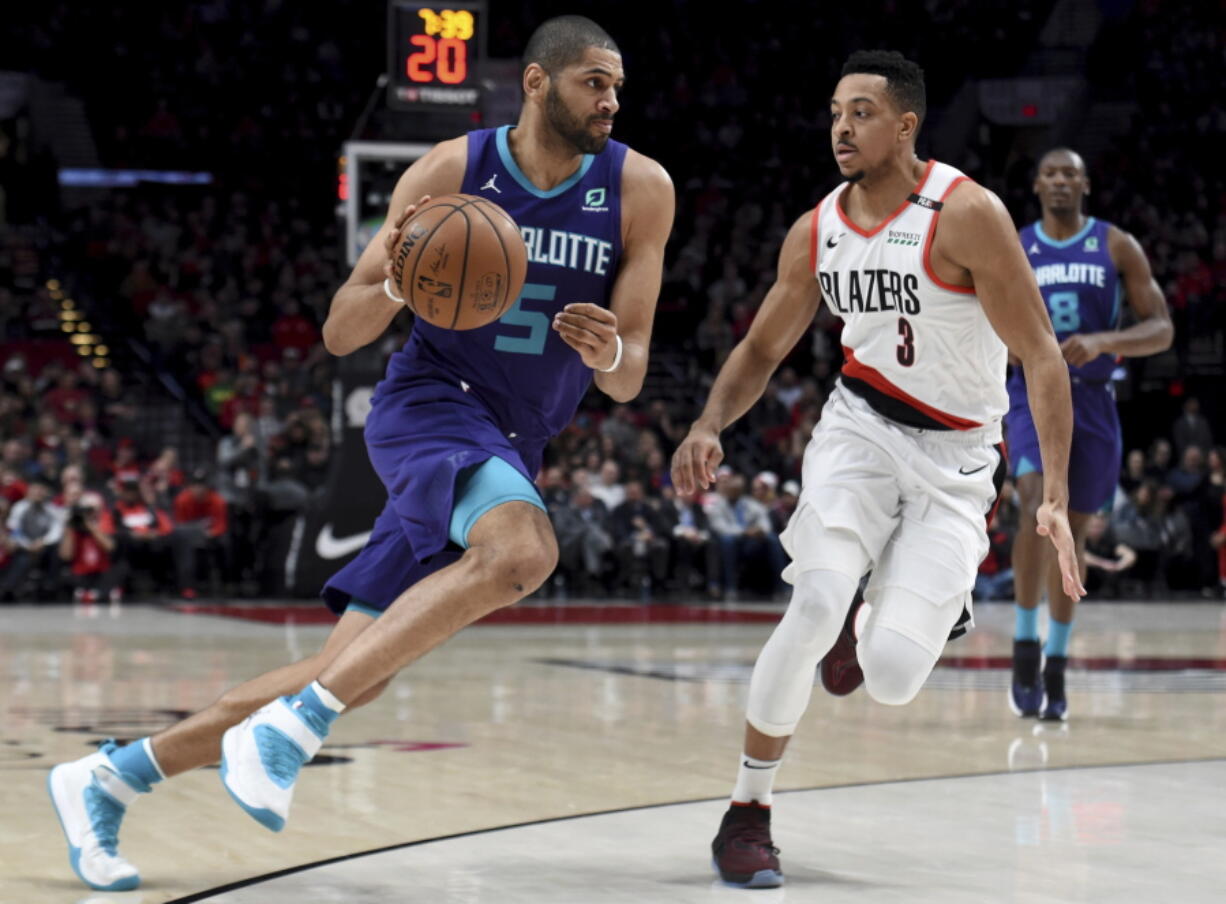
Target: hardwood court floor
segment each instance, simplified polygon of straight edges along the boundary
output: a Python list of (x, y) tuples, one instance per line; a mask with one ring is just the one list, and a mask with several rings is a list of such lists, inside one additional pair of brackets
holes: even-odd
[[(497, 624), (472, 627), (399, 676), (380, 700), (339, 720), (318, 764), (303, 772), (287, 830), (269, 834), (232, 804), (212, 769), (173, 779), (134, 804), (122, 829), (122, 851), (143, 871), (143, 889), (127, 894), (89, 893), (74, 877), (42, 783), (51, 764), (85, 754), (103, 737), (141, 737), (206, 704), (235, 682), (313, 651), (326, 636), (326, 626), (270, 623), (135, 607), (90, 616), (68, 607), (0, 608), (0, 904), (155, 904), (185, 898), (235, 904), (324, 901), (501, 902), (723, 901), (750, 895), (754, 901), (1214, 901), (1226, 881), (1220, 850), (1226, 836), (1219, 791), (1226, 783), (1226, 617), (1220, 604), (1089, 604), (1082, 607), (1074, 637), (1070, 724), (1052, 727), (1014, 718), (1005, 704), (1012, 607), (980, 605), (977, 630), (954, 644), (916, 702), (904, 708), (880, 707), (860, 692), (837, 700), (818, 689), (781, 773), (774, 820), (790, 884), (774, 893), (737, 892), (712, 883), (708, 846), (735, 774), (749, 670), (771, 623)], [(397, 845), (394, 850), (215, 894), (205, 891), (304, 864)]]

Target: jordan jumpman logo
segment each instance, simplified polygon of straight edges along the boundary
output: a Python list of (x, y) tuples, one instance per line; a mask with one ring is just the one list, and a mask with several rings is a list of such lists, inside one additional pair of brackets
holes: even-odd
[(489, 189), (497, 193), (501, 194), (501, 190), (494, 184), (497, 177), (495, 173), (481, 188), (482, 191)]

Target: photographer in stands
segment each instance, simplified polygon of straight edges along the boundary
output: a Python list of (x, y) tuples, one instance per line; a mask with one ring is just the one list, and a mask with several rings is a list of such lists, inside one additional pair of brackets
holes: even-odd
[(59, 555), (69, 566), (70, 580), (73, 586), (73, 599), (77, 602), (94, 602), (105, 597), (116, 603), (121, 597), (121, 591), (115, 582), (115, 572), (111, 557), (117, 547), (111, 516), (103, 511), (102, 498), (97, 493), (86, 493), (69, 511), (66, 526), (59, 544)]

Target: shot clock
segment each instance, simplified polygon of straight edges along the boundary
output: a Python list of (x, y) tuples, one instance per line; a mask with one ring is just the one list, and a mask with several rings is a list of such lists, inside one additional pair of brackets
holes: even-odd
[(437, 4), (415, 0), (389, 0), (388, 38), (389, 42), (389, 106), (404, 110), (447, 110), (462, 112), (477, 109), (480, 101), (479, 63), (484, 49), (486, 3), (482, 0), (466, 0)]

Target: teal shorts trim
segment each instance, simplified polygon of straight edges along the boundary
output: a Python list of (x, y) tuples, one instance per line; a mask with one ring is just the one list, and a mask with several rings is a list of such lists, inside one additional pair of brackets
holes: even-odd
[(1014, 477), (1019, 478), (1031, 473), (1041, 473), (1040, 469), (1026, 456), (1022, 456), (1017, 462), (1014, 468)]
[(480, 517), (498, 505), (513, 501), (523, 501), (535, 506), (543, 512), (547, 510), (535, 486), (513, 466), (501, 458), (494, 455), (481, 464), (460, 473), (457, 477), (454, 497), (455, 501), (449, 525), (449, 539), (462, 548), (468, 549), (468, 535)]
[(377, 618), (383, 614), (383, 610), (362, 601), (354, 599), (350, 601), (344, 610), (347, 612), (351, 611), (371, 616)]

